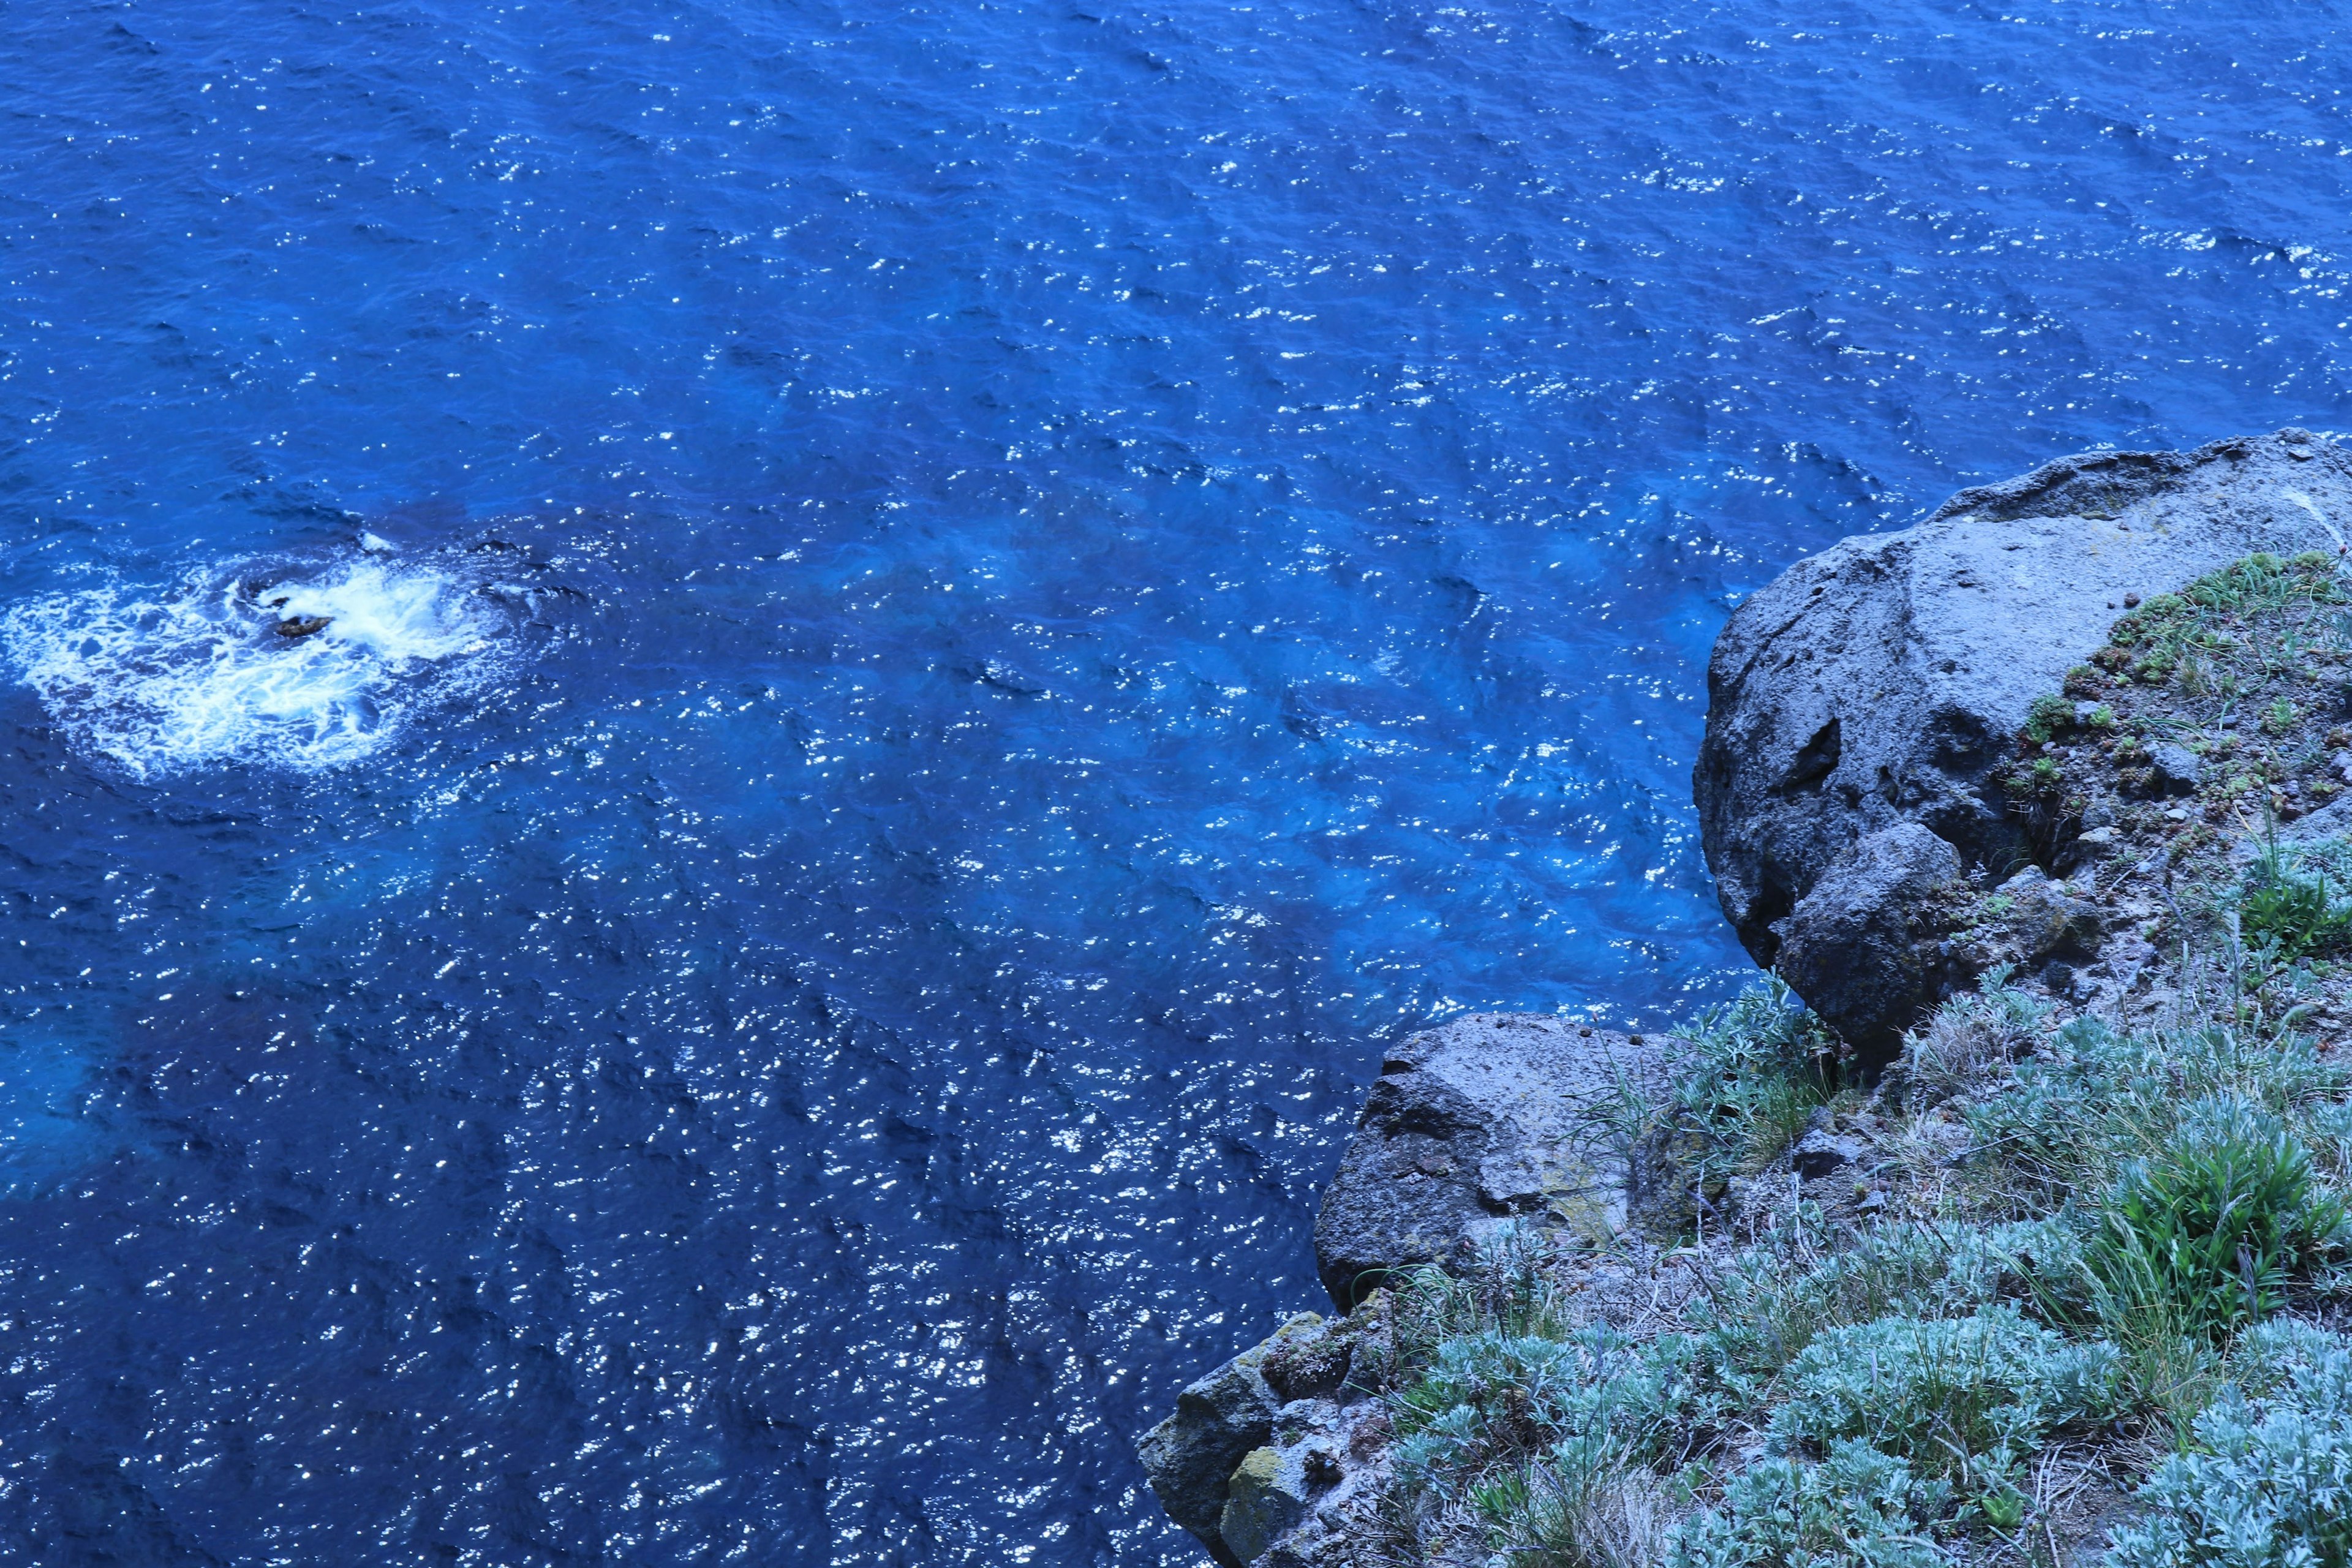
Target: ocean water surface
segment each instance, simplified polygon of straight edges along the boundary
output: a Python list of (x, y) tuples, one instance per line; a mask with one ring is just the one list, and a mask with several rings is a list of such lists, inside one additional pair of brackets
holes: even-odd
[(0, 8), (0, 1559), (40, 1564), (1179, 1564), (1202, 1559), (1150, 1500), (1129, 1447), (1188, 1380), (1318, 1300), (1308, 1228), (1382, 1040), (1462, 1008), (1573, 1009), (1656, 1027), (1734, 988), (1744, 963), (1714, 908), (1687, 803), (1709, 642), (1731, 605), (1799, 555), (2062, 452), (2347, 420), (2352, 148), (2342, 14), (2286, 4), (1162, 4), (82, 2)]

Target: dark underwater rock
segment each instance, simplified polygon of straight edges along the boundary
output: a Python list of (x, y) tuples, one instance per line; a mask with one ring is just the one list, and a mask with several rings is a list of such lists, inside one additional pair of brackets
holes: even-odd
[(1345, 1311), (1396, 1269), (1452, 1259), (1500, 1222), (1518, 1215), (1603, 1236), (1624, 1225), (1626, 1171), (1602, 1124), (1624, 1081), (1646, 1089), (1658, 1073), (1658, 1050), (1626, 1035), (1550, 1016), (1473, 1015), (1412, 1037), (1390, 1050), (1334, 1179), (1324, 1194), (1315, 1232), (1318, 1273), (1335, 1302)]
[(323, 630), (331, 623), (331, 617), (317, 616), (289, 617), (278, 621), (271, 628), (280, 638), (294, 639), (307, 637)]
[[(2054, 461), (2021, 479), (1960, 491), (1923, 522), (1899, 532), (1851, 538), (1795, 565), (1740, 605), (1718, 637), (1708, 669), (1710, 710), (1694, 784), (1705, 848), (1725, 912), (1759, 963), (1789, 965), (1783, 944), (1814, 931), (1813, 921), (1784, 922), (1862, 840), (1902, 824), (1917, 825), (1952, 847), (1965, 869), (1999, 875), (2049, 856), (1998, 783), (2034, 699), (2060, 690), (2069, 670), (2099, 647), (2127, 604), (2175, 588), (2252, 552), (2339, 549), (2330, 521), (2352, 518), (2352, 466), (2342, 448), (2298, 432), (2218, 442), (2190, 452), (2090, 454)], [(1878, 977), (1844, 975), (1823, 941), (1801, 954), (1810, 978), (1790, 981), (1818, 1011), (1882, 1032), (1899, 1009), (1848, 1005), (1845, 997), (1901, 996), (1914, 983), (1900, 971), (1916, 956), (1873, 937), (1850, 962), (1893, 966)]]

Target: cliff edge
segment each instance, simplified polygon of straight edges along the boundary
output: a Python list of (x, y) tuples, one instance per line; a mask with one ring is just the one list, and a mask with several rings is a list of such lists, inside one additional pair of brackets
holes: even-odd
[(1808, 1003), (1874, 1063), (1890, 1058), (1898, 1037), (1951, 977), (1916, 957), (1898, 930), (1926, 885), (1966, 871), (2002, 879), (2029, 865), (2057, 873), (2074, 824), (2038, 825), (2016, 812), (1999, 781), (2036, 699), (2059, 693), (2067, 674), (2104, 644), (2117, 615), (2255, 552), (2338, 554), (2352, 511), (2352, 461), (2341, 447), (2294, 428), (2265, 437), (2222, 440), (2187, 453), (2096, 453), (2058, 459), (2019, 479), (1959, 491), (1921, 523), (1898, 532), (1853, 537), (1796, 564), (1739, 605), (1718, 637), (1708, 668), (1708, 718), (1693, 782), (1705, 852), (1725, 914), (1759, 965), (1780, 968)]
[[(1725, 910), (1771, 976), (1664, 1037), (1615, 1034), (1558, 1017), (1475, 1015), (1391, 1049), (1318, 1218), (1318, 1268), (1341, 1317), (1305, 1315), (1190, 1387), (1139, 1450), (1166, 1510), (1228, 1568), (1336, 1568), (1367, 1563), (1951, 1568), (2018, 1560), (2073, 1568), (2208, 1568), (2199, 1541), (2243, 1539), (2254, 1561), (2321, 1560), (2352, 1543), (2309, 1465), (2352, 1465), (2352, 1058), (2335, 1054), (2352, 1035), (2352, 584), (2336, 518), (2352, 510), (2352, 466), (2333, 444), (2294, 429), (2179, 454), (2094, 454), (1959, 495), (1910, 531), (1841, 542), (1743, 604), (1717, 641), (1696, 795)], [(2317, 1461), (2285, 1439), (2328, 1432)]]

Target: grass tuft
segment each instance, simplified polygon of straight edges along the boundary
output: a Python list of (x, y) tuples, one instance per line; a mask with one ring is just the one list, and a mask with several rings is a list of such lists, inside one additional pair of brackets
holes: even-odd
[(2165, 1146), (2126, 1165), (2101, 1205), (2100, 1223), (2084, 1258), (2104, 1320), (2153, 1313), (2188, 1335), (2213, 1342), (2278, 1310), (2286, 1281), (2334, 1246), (2347, 1217), (2343, 1203), (2315, 1188), (2307, 1152), (2274, 1114), (2226, 1096), (2193, 1106)]

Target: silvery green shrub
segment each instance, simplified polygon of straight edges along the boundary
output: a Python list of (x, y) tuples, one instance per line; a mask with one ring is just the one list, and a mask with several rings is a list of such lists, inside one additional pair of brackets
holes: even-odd
[(1647, 1342), (1635, 1342), (1603, 1325), (1549, 1337), (1487, 1331), (1460, 1335), (1439, 1344), (1420, 1377), (1391, 1400), (1391, 1409), (1401, 1436), (1395, 1455), (1401, 1475), (1420, 1485), (1459, 1481), (1492, 1464), (1550, 1443), (1563, 1435), (1606, 1434), (1616, 1449), (1634, 1457), (1647, 1454), (1662, 1429), (1706, 1415), (1710, 1406), (1696, 1374), (1696, 1345), (1689, 1336), (1669, 1334)]
[(1779, 1457), (1761, 1458), (1732, 1481), (1719, 1507), (1698, 1513), (1679, 1526), (1669, 1540), (1665, 1568), (1943, 1568), (1945, 1559), (1927, 1531), (1949, 1501), (1949, 1489), (1942, 1482), (1918, 1479), (1905, 1462), (1854, 1441), (1840, 1441), (1818, 1465)]
[(2231, 1361), (2240, 1376), (2194, 1423), (2195, 1448), (2163, 1460), (2139, 1493), (2151, 1511), (2142, 1522), (2115, 1531), (2108, 1568), (2340, 1568), (2352, 1559), (2352, 1354), (2342, 1339), (2299, 1324), (2267, 1324), (2245, 1335)]
[(2025, 1320), (2011, 1305), (1994, 1304), (1961, 1319), (1891, 1318), (1828, 1331), (1815, 1339), (1789, 1368), (1787, 1400), (1773, 1414), (1769, 1430), (1776, 1450), (1822, 1449), (1843, 1439), (1858, 1439), (1935, 1475), (1952, 1477), (1971, 1496), (2005, 1489), (2015, 1467), (2062, 1426), (2114, 1414), (2123, 1400), (2120, 1358), (2105, 1342), (2077, 1342)]

